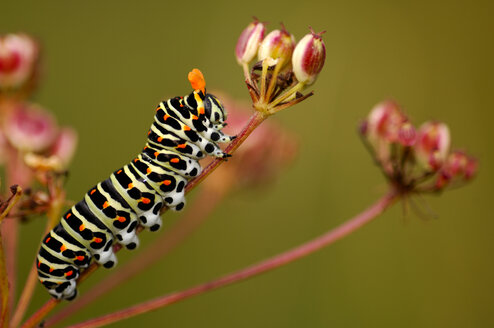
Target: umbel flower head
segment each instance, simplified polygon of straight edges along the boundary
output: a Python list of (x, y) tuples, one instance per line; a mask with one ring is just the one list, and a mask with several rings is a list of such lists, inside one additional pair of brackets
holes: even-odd
[[(255, 19), (241, 34), (238, 40), (235, 53), (238, 62), (243, 68), (246, 81), (253, 103), (254, 109), (263, 115), (268, 116), (302, 101), (313, 94), (311, 92), (305, 95), (301, 93), (303, 89), (315, 82), (324, 65), (326, 54), (325, 44), (322, 39), (323, 32), (317, 34), (312, 30), (295, 45), (295, 38), (282, 24), (282, 29), (272, 31), (264, 39), (265, 24)], [(250, 70), (248, 65), (253, 59), (256, 52), (260, 62), (254, 64)]]
[(360, 132), (372, 155), (389, 181), (397, 188), (404, 193), (417, 192), (437, 192), (454, 183), (463, 183), (471, 179), (477, 171), (477, 160), (458, 150), (450, 151), (450, 134), (448, 126), (442, 122), (434, 121), (426, 122), (417, 130), (396, 103), (392, 101), (384, 101), (373, 108), (365, 121), (361, 125)]

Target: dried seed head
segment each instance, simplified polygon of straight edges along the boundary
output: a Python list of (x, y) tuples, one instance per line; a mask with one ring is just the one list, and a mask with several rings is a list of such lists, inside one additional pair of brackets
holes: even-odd
[(292, 58), (293, 71), (297, 80), (302, 83), (309, 85), (313, 84), (324, 65), (326, 54), (325, 44), (324, 43), (321, 36), (323, 32), (317, 34), (312, 31), (303, 37), (297, 44), (294, 50)]

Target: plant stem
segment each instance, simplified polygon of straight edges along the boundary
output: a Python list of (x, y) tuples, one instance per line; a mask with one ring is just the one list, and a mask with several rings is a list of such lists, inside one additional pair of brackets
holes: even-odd
[(1, 298), (0, 309), (0, 327), (3, 327), (4, 325), (8, 325), (9, 295), (9, 288), (7, 275), (6, 264), (4, 253), (2, 236), (0, 228), (0, 294)]
[(278, 255), (213, 281), (193, 287), (189, 289), (170, 294), (112, 313), (77, 324), (68, 327), (71, 328), (91, 328), (98, 327), (119, 321), (144, 313), (158, 309), (169, 305), (190, 297), (234, 283), (244, 280), (287, 264), (310, 254), (350, 234), (375, 218), (391, 205), (399, 198), (400, 194), (393, 189), (364, 211), (339, 226), (316, 238), (310, 241)]
[(0, 327), (8, 327), (9, 323), (9, 310), (11, 307), (11, 299), (12, 295), (9, 287), (9, 283), (8, 268), (3, 245), (4, 241), (2, 237), (2, 232), (1, 227), (3, 219), (5, 218), (18, 201), (22, 194), (22, 189), (18, 186), (12, 188), (13, 195), (7, 200), (8, 204), (7, 205), (0, 215), (0, 291), (1, 297), (0, 306)]
[(229, 180), (224, 188), (204, 187), (196, 197), (191, 205), (187, 208), (186, 212), (174, 226), (160, 235), (153, 243), (113, 274), (107, 276), (78, 299), (67, 306), (62, 311), (45, 322), (46, 326), (52, 326), (86, 306), (129, 279), (141, 272), (146, 268), (158, 261), (198, 228), (201, 223), (206, 219), (221, 201), (230, 189), (232, 180)]
[[(37, 283), (37, 270), (35, 264), (33, 263), (19, 300), (12, 318), (11, 327), (18, 327), (29, 305)], [(56, 189), (55, 193), (52, 197), (51, 204), (47, 214), (47, 223), (44, 231), (41, 237), (42, 238), (58, 223), (65, 200), (65, 193), (60, 189)]]
[[(225, 153), (232, 154), (259, 125), (267, 118), (266, 114), (256, 111), (255, 111), (248, 122), (237, 136), (237, 138), (230, 143), (225, 149)], [(51, 312), (60, 301), (52, 298), (33, 314), (22, 326), (22, 328), (28, 328), (33, 327), (41, 321), (47, 314)], [(188, 193), (208, 176), (221, 164), (226, 160), (224, 159), (216, 158), (202, 171), (200, 175), (195, 178), (188, 183), (185, 189), (185, 193)], [(94, 262), (82, 272), (77, 282), (79, 284), (83, 281), (100, 266)], [(115, 252), (119, 251), (121, 247), (120, 243), (113, 246)], [(137, 234), (138, 233), (143, 230), (142, 226), (136, 229)]]

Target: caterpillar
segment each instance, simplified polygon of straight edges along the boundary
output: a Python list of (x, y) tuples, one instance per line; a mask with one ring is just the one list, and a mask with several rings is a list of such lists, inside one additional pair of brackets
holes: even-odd
[(43, 239), (37, 256), (36, 263), (39, 280), (56, 299), (73, 300), (77, 294), (76, 280), (79, 276), (82, 269), (87, 268), (92, 259), (107, 269), (118, 263), (112, 245), (118, 243), (129, 249), (135, 249), (140, 244), (135, 230), (139, 224), (154, 232), (161, 227), (160, 209), (164, 206), (180, 211), (185, 205), (184, 191), (188, 181), (201, 173), (201, 167), (198, 160), (208, 155), (220, 158), (230, 157), (218, 147), (218, 142), (230, 142), (236, 137), (223, 134), (221, 130), (226, 124), (227, 113), (219, 100), (204, 90), (206, 85), (203, 75), (197, 68), (189, 72), (188, 79), (194, 91), (185, 97), (175, 97), (161, 102), (157, 107), (153, 122), (149, 130), (145, 147), (130, 163), (115, 171), (106, 179), (90, 189), (81, 201), (72, 206), (62, 217), (60, 223), (51, 230)]

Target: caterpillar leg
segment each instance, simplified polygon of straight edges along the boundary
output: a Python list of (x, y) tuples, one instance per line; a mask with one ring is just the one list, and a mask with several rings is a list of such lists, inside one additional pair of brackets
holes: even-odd
[(46, 278), (41, 278), (40, 276), (40, 280), (44, 286), (48, 289), (49, 294), (58, 300), (64, 299), (67, 300), (73, 300), (77, 296), (77, 292), (76, 285), (75, 281), (66, 281), (54, 279)]

